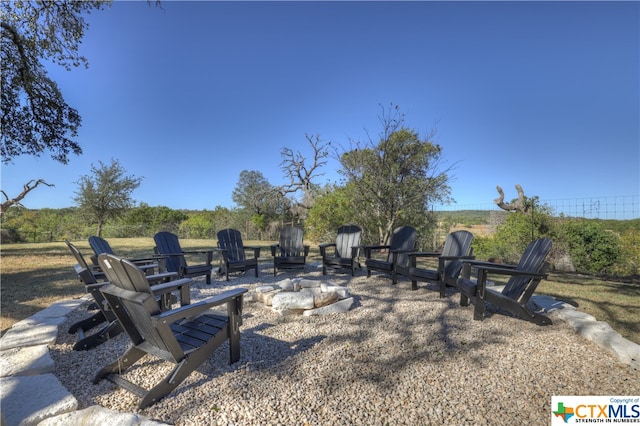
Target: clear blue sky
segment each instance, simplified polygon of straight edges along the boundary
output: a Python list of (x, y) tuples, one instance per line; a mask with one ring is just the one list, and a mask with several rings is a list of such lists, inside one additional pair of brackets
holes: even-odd
[[(43, 178), (56, 188), (38, 187), (22, 203), (29, 208), (72, 206), (78, 178), (90, 172), (90, 165), (118, 159), (127, 172), (145, 179), (132, 196), (139, 202), (179, 209), (212, 209), (217, 206), (232, 207), (231, 195), (242, 170), (258, 170), (274, 185), (284, 183), (280, 152), (284, 146), (309, 154), (305, 132), (342, 146), (380, 131), (380, 105), (397, 104), (406, 115), (406, 125), (422, 133), (437, 129), (435, 141), (444, 147), (445, 167), (453, 166), (452, 194), (458, 205), (490, 204), (497, 195), (496, 184), (504, 187), (508, 199), (516, 198), (515, 183), (542, 200), (636, 194), (640, 193), (640, 2), (162, 2), (162, 9), (140, 2), (117, 2), (110, 9), (92, 13), (80, 52), (89, 59), (90, 69), (49, 68), (69, 104), (80, 112), (83, 122), (77, 139), (85, 153), (64, 166), (44, 155), (39, 158), (22, 157), (2, 167), (2, 189), (14, 196), (27, 180)], [(337, 164), (332, 160), (325, 168), (325, 180), (338, 181)]]

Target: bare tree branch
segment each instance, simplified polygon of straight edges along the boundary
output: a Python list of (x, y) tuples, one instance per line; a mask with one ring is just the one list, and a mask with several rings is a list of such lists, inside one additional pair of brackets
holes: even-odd
[(295, 201), (295, 208), (302, 217), (313, 205), (314, 195), (314, 180), (325, 174), (319, 172), (319, 169), (327, 163), (326, 159), (329, 155), (328, 148), (331, 143), (326, 143), (321, 140), (319, 135), (312, 136), (308, 134), (305, 134), (306, 139), (313, 149), (313, 158), (309, 165), (306, 157), (299, 151), (295, 152), (289, 148), (283, 148), (281, 155), (283, 159), (280, 165), (290, 183), (275, 188), (282, 196), (291, 195), (302, 192), (302, 197)]
[(0, 217), (12, 206), (24, 207), (21, 203), (22, 199), (24, 199), (29, 192), (33, 190), (41, 184), (51, 187), (56, 186), (48, 183), (42, 179), (36, 180), (31, 180), (23, 186), (23, 190), (17, 197), (11, 198), (6, 194), (4, 190), (0, 190), (0, 192), (6, 200), (1, 204), (0, 209)]

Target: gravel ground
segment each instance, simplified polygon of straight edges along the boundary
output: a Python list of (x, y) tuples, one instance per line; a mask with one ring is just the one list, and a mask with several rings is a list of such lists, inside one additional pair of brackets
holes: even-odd
[[(51, 350), (56, 366), (56, 376), (78, 400), (80, 409), (97, 404), (118, 411), (137, 412), (163, 422), (179, 425), (326, 425), (345, 424), (380, 425), (468, 424), (479, 425), (524, 424), (541, 425), (551, 423), (551, 395), (637, 395), (640, 391), (640, 372), (618, 362), (610, 353), (579, 336), (568, 326), (556, 320), (552, 326), (541, 327), (499, 314), (492, 315), (481, 322), (472, 320), (473, 307), (459, 307), (457, 294), (451, 288), (448, 297), (439, 299), (436, 287), (422, 283), (419, 290), (411, 292), (408, 280), (392, 286), (389, 279), (377, 274), (368, 279), (363, 271), (353, 278), (347, 274), (323, 275), (309, 265), (305, 278), (328, 281), (348, 287), (357, 302), (349, 312), (322, 317), (282, 317), (257, 302), (246, 301), (244, 305), (240, 362), (228, 365), (228, 346), (224, 344), (171, 394), (145, 410), (137, 411), (138, 398), (105, 380), (94, 386), (91, 381), (98, 369), (115, 359), (128, 346), (128, 337), (123, 334), (92, 350), (75, 352), (71, 348), (76, 339), (65, 332), (71, 323), (87, 315), (86, 311), (77, 309), (61, 327), (58, 340)], [(197, 279), (192, 287), (192, 302), (231, 288), (242, 287), (252, 290), (258, 285), (299, 276), (290, 272), (273, 277), (271, 264), (264, 264), (257, 280), (252, 271), (247, 275), (234, 274), (229, 282), (216, 280), (210, 286)], [(141, 384), (159, 381), (174, 366), (147, 356), (128, 375)]]

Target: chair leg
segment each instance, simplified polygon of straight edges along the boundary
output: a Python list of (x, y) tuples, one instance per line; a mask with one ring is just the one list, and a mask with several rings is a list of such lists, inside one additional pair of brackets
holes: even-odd
[(192, 371), (200, 365), (200, 362), (195, 362), (187, 357), (179, 363), (176, 366), (162, 381), (148, 391), (141, 400), (138, 406), (139, 409), (143, 409), (153, 404), (168, 394), (179, 385), (190, 375)]
[(147, 353), (135, 347), (132, 347), (116, 360), (110, 364), (104, 367), (98, 372), (94, 378), (93, 383), (96, 384), (101, 380), (110, 374), (119, 374), (124, 371), (144, 356)]
[(91, 335), (82, 337), (75, 344), (73, 348), (75, 351), (88, 350), (108, 341), (124, 331), (118, 321), (112, 321), (99, 331)]
[(446, 282), (443, 280), (441, 280), (439, 284), (440, 284), (440, 298), (444, 298), (446, 295)]
[(485, 308), (485, 304), (484, 300), (477, 298), (474, 307), (474, 320), (477, 320), (482, 321), (484, 318)]
[(206, 284), (211, 284), (211, 273), (210, 273), (206, 275)]
[(102, 312), (103, 311), (99, 311), (88, 318), (82, 320), (75, 323), (69, 328), (68, 333), (71, 334), (75, 334), (79, 330), (88, 330), (106, 321), (106, 318)]
[(416, 280), (412, 280), (412, 290), (417, 290), (418, 288), (417, 282)]
[(460, 306), (468, 306), (470, 302), (470, 300), (468, 296), (461, 292), (460, 295)]

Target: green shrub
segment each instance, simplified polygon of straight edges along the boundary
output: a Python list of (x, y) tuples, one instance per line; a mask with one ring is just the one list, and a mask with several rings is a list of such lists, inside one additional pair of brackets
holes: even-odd
[(576, 220), (572, 220), (564, 222), (560, 225), (560, 229), (563, 241), (572, 257), (574, 264), (579, 271), (590, 273), (611, 273), (618, 262), (621, 254), (620, 240), (618, 236), (611, 231), (607, 230), (600, 224), (594, 221)]

